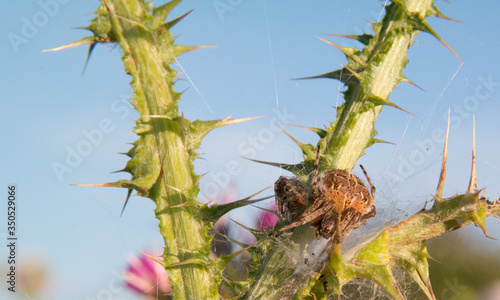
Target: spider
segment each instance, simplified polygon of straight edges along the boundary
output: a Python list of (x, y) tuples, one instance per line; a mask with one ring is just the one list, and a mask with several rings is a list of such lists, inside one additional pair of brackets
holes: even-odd
[(287, 178), (282, 176), (275, 182), (275, 192), (278, 215), (292, 223), (270, 234), (277, 236), (290, 229), (308, 223), (317, 228), (315, 234), (318, 240), (320, 236), (327, 239), (333, 236), (335, 242), (342, 243), (351, 230), (361, 227), (366, 223), (366, 219), (373, 217), (376, 213), (374, 202), (376, 189), (362, 165), (360, 166), (364, 173), (371, 188), (369, 192), (365, 184), (355, 175), (346, 170), (334, 169), (327, 170), (318, 175), (319, 153), (319, 145), (318, 147), (312, 176), (311, 193), (308, 199), (311, 206), (306, 209), (307, 189), (305, 184), (297, 178)]

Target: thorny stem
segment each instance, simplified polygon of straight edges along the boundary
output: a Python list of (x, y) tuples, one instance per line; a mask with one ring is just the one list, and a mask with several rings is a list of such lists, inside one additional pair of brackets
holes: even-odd
[[(180, 19), (163, 23), (169, 12), (180, 0), (167, 2), (151, 12), (150, 3), (140, 0), (104, 0), (89, 28), (95, 35), (68, 45), (90, 44), (92, 49), (97, 42), (117, 42), (123, 50), (123, 60), (127, 73), (133, 77), (134, 96), (131, 102), (141, 115), (134, 131), (139, 137), (128, 154), (131, 158), (124, 170), (132, 174), (132, 179), (99, 185), (123, 187), (148, 197), (156, 203), (155, 213), (165, 242), (164, 261), (173, 288), (172, 297), (176, 299), (219, 299), (217, 287), (220, 282), (225, 264), (234, 256), (229, 255), (213, 261), (209, 260), (210, 238), (207, 233), (213, 223), (228, 210), (251, 203), (247, 198), (224, 206), (214, 207), (203, 206), (196, 201), (199, 177), (194, 172), (192, 162), (197, 156), (195, 152), (204, 135), (214, 128), (236, 122), (232, 120), (191, 122), (178, 113), (177, 102), (181, 95), (174, 91), (175, 72), (170, 66), (178, 55), (194, 48), (176, 45), (169, 29)], [(257, 269), (248, 289), (242, 283), (239, 290), (246, 290), (245, 299), (280, 299), (294, 297), (318, 298), (333, 293), (341, 294), (343, 286), (356, 276), (368, 278), (384, 288), (389, 295), (397, 300), (403, 298), (392, 273), (393, 268), (402, 269), (410, 275), (430, 299), (434, 299), (429, 280), (425, 240), (475, 222), (486, 234), (485, 218), (492, 215), (500, 215), (500, 202), (490, 203), (476, 193), (475, 152), (473, 148), (473, 168), (468, 193), (441, 200), (444, 174), (440, 180), (434, 207), (430, 210), (421, 212), (392, 228), (388, 228), (349, 257), (342, 257), (339, 244), (332, 245), (332, 241), (316, 240), (310, 226), (297, 227), (292, 234), (275, 238), (261, 237), (255, 262)], [(346, 84), (345, 103), (337, 108), (337, 120), (324, 130), (312, 129), (320, 135), (321, 169), (352, 169), (364, 150), (375, 142), (375, 122), (384, 105), (400, 108), (388, 101), (389, 95), (399, 82), (408, 80), (401, 74), (407, 62), (406, 56), (413, 39), (421, 31), (426, 31), (442, 41), (426, 22), (428, 16), (443, 16), (430, 0), (394, 0), (385, 8), (386, 14), (383, 20), (373, 24), (375, 35), (348, 36), (358, 39), (366, 46), (361, 50), (336, 46), (345, 53), (349, 63), (341, 69), (316, 77), (337, 79)], [(297, 142), (303, 151), (305, 160), (302, 164), (281, 166), (295, 172), (302, 180), (310, 178), (315, 147)], [(296, 261), (296, 257), (305, 252), (310, 256), (307, 260)]]
[[(341, 293), (341, 287), (356, 276), (366, 277), (383, 287), (390, 296), (397, 299), (403, 298), (392, 272), (392, 267), (400, 268), (409, 273), (430, 299), (434, 298), (428, 276), (427, 253), (423, 241), (474, 222), (483, 228), (482, 223), (485, 217), (499, 212), (498, 206), (493, 209), (483, 200), (478, 199), (478, 194), (468, 194), (448, 199), (443, 203), (437, 203), (433, 209), (418, 214), (394, 228), (383, 231), (375, 240), (357, 251), (350, 261), (341, 258), (339, 248), (335, 246), (330, 255), (327, 267), (324, 269), (326, 261), (310, 264), (307, 271), (296, 271), (304, 266), (302, 262), (284, 265), (283, 256), (293, 261), (293, 254), (286, 256), (283, 252), (293, 252), (290, 248), (281, 246), (284, 239), (290, 239), (301, 249), (314, 242), (314, 236), (305, 230), (297, 230), (290, 236), (284, 235), (276, 241), (277, 247), (272, 247), (257, 273), (255, 281), (246, 295), (244, 299), (280, 299), (297, 295), (309, 295), (313, 289), (317, 293), (310, 298), (320, 297), (325, 292), (320, 288), (314, 289), (320, 274), (326, 275), (330, 285), (328, 293)], [(388, 101), (389, 95), (399, 82), (408, 80), (401, 74), (407, 62), (407, 52), (417, 34), (421, 31), (425, 31), (435, 36), (440, 42), (444, 43), (426, 22), (426, 17), (433, 16), (443, 16), (430, 0), (413, 0), (403, 1), (397, 0), (386, 6), (386, 14), (383, 20), (373, 25), (376, 34), (367, 41), (365, 36), (351, 36), (363, 42), (365, 46), (362, 51), (334, 45), (346, 54), (349, 64), (343, 68), (317, 77), (338, 79), (345, 83), (349, 89), (345, 93), (345, 103), (337, 109), (337, 120), (322, 134), (317, 146), (321, 146), (323, 159), (321, 169), (351, 169), (367, 147), (375, 142), (375, 122), (384, 105), (400, 108)], [(312, 147), (297, 142), (304, 152), (305, 161), (301, 164), (283, 167), (295, 172), (297, 176), (307, 180), (312, 160)], [(305, 174), (297, 173), (301, 170), (306, 170)]]

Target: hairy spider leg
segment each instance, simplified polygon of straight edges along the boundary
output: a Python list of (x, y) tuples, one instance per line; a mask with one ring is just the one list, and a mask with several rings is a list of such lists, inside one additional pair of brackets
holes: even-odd
[(319, 159), (320, 147), (318, 144), (317, 149), (316, 156), (314, 164), (313, 172), (312, 176), (311, 191), (311, 196), (308, 200), (312, 203), (318, 196), (316, 193), (317, 187), (317, 182), (319, 163)]
[(372, 182), (371, 182), (370, 178), (367, 173), (363, 166), (361, 164), (360, 166), (361, 168), (364, 173), (365, 177), (366, 177), (369, 184), (371, 188), (370, 195), (371, 193), (372, 201), (375, 199), (375, 195), (376, 189)]
[(344, 210), (345, 199), (342, 199), (341, 204), (340, 210), (337, 213), (337, 220), (336, 229), (336, 233), (334, 237), (334, 243), (339, 244), (341, 243), (341, 223), (342, 213)]
[(320, 217), (332, 208), (332, 205), (326, 201), (328, 205), (323, 206), (325, 207), (320, 208), (322, 203), (324, 202), (323, 199), (318, 199), (317, 190), (317, 181), (319, 165), (319, 160), (320, 146), (318, 145), (315, 158), (312, 176), (311, 191), (311, 196), (309, 197), (309, 201), (312, 205), (307, 209), (300, 215), (299, 215), (295, 221), (279, 230), (272, 233), (270, 235), (278, 236), (285, 231), (302, 225), (310, 222)]
[[(342, 214), (342, 223), (338, 223), (338, 216), (339, 212), (333, 210), (327, 213), (323, 218), (321, 222), (320, 227), (322, 232), (328, 235), (321, 235), (326, 238), (334, 229), (336, 234), (341, 234), (335, 241), (341, 243), (346, 238), (348, 234), (352, 229), (356, 229), (363, 226), (367, 222), (362, 219), (362, 215), (352, 208), (347, 208)], [(338, 228), (340, 228), (340, 233), (338, 232)], [(336, 219), (337, 222), (332, 222)], [(351, 225), (353, 228), (349, 229)]]
[(324, 198), (319, 198), (306, 210), (299, 216), (297, 218), (294, 222), (270, 234), (271, 235), (278, 236), (285, 231), (302, 225), (311, 222), (320, 217), (329, 211), (333, 209), (334, 205), (331, 201), (324, 201)]

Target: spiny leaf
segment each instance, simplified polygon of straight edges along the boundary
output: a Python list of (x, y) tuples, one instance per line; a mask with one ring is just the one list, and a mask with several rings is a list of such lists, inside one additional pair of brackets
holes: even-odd
[[(194, 150), (198, 148), (204, 136), (214, 129), (220, 127), (244, 122), (256, 119), (263, 117), (261, 116), (237, 119), (231, 119), (231, 115), (226, 118), (221, 120), (203, 121), (197, 120), (191, 123), (187, 119), (181, 118), (186, 136), (187, 148), (190, 150)], [(193, 159), (197, 156), (193, 153), (194, 157), (191, 158)]]
[(253, 200), (249, 200), (258, 194), (269, 188), (267, 187), (249, 196), (239, 200), (224, 204), (215, 204), (210, 206), (206, 205), (203, 207), (204, 217), (208, 220), (217, 220), (231, 210), (248, 205), (262, 201), (270, 198), (274, 196), (269, 196)]
[(181, 16), (175, 19), (168, 22), (162, 24), (158, 29), (160, 30), (167, 31), (169, 30), (194, 10), (190, 10)]
[(153, 28), (157, 28), (168, 16), (171, 11), (175, 6), (181, 2), (181, 0), (174, 0), (165, 3), (152, 9), (152, 14), (151, 14), (153, 22)]

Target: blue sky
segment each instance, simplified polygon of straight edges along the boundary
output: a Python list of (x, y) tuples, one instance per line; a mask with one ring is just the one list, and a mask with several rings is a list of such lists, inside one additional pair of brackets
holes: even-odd
[[(125, 257), (139, 250), (162, 246), (151, 200), (133, 197), (121, 219), (120, 212), (127, 191), (119, 189), (74, 187), (73, 183), (100, 183), (128, 178), (126, 173), (110, 173), (123, 168), (127, 158), (119, 153), (127, 152), (135, 138), (131, 131), (137, 114), (125, 101), (131, 95), (130, 78), (124, 72), (118, 47), (99, 44), (82, 76), (87, 47), (47, 53), (40, 50), (56, 47), (86, 36), (87, 32), (76, 27), (87, 26), (98, 1), (43, 1), (57, 4), (47, 14), (38, 1), (6, 2), (0, 15), (4, 21), (0, 31), (0, 78), (3, 101), (1, 135), (3, 140), (0, 181), (3, 189), (13, 182), (18, 187), (19, 255), (23, 260), (35, 257), (45, 264), (50, 288), (41, 299), (97, 299), (127, 264)], [(316, 35), (345, 46), (360, 46), (352, 41), (323, 35), (327, 33), (346, 34), (369, 32), (369, 24), (381, 17), (381, 1), (303, 1), (299, 0), (205, 1), (185, 0), (172, 12), (176, 17), (193, 8), (193, 12), (173, 29), (179, 44), (216, 46), (182, 55), (176, 68), (184, 73), (176, 89), (187, 89), (180, 103), (180, 110), (190, 119), (220, 119), (231, 115), (235, 118), (265, 115), (261, 119), (216, 130), (207, 136), (200, 149), (203, 159), (195, 162), (198, 174), (209, 172), (201, 183), (204, 198), (231, 186), (236, 188), (236, 198), (241, 198), (273, 184), (282, 171), (246, 161), (241, 156), (255, 155), (258, 160), (297, 162), (301, 159), (299, 148), (274, 126), (277, 122), (301, 142), (316, 143), (317, 136), (288, 124), (319, 127), (334, 119), (333, 106), (342, 101), (340, 84), (331, 80), (291, 80), (295, 78), (321, 74), (338, 68), (347, 61), (338, 50), (319, 40)], [(419, 35), (409, 53), (409, 63), (404, 74), (424, 90), (402, 83), (391, 95), (391, 101), (411, 112), (413, 116), (392, 108), (385, 108), (377, 123), (378, 137), (395, 144), (378, 144), (368, 149), (360, 161), (366, 167), (378, 189), (376, 203), (382, 221), (393, 221), (418, 211), (434, 192), (439, 174), (442, 144), (437, 137), (446, 125), (445, 116), (450, 106), (452, 118), (449, 149), (449, 168), (445, 194), (449, 196), (465, 190), (469, 181), (472, 126), (472, 114), (476, 119), (476, 138), (479, 187), (486, 187), (486, 196), (497, 197), (500, 191), (499, 124), (498, 119), (500, 87), (500, 41), (495, 21), (500, 11), (500, 4), (495, 1), (454, 1), (450, 3), (439, 1), (438, 5), (445, 15), (465, 23), (458, 23), (434, 18), (429, 21), (436, 31), (464, 60), (464, 64), (440, 43), (425, 32)], [(70, 153), (79, 149), (87, 155), (71, 161), (70, 172), (57, 175), (53, 165), (65, 163)], [(468, 228), (464, 233), (474, 233), (473, 239), (487, 246), (500, 248), (499, 243), (485, 239), (478, 228)], [(233, 212), (231, 217), (250, 225), (257, 209)], [(500, 238), (500, 222), (491, 218), (487, 222), (490, 235)], [(120, 290), (112, 299), (139, 299), (132, 294)], [(228, 176), (227, 164), (234, 160), (241, 171)], [(217, 2), (231, 3), (228, 11), (217, 11)], [(1, 206), (0, 222), (5, 225), (5, 205)], [(1, 249), (0, 266), (5, 267), (5, 249)], [(13, 36), (23, 36), (23, 43), (12, 42)]]

